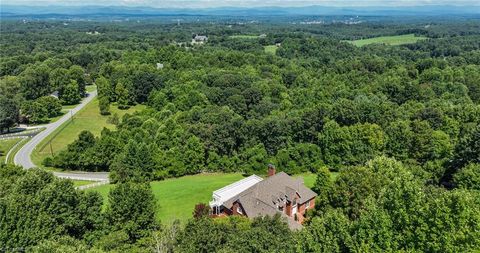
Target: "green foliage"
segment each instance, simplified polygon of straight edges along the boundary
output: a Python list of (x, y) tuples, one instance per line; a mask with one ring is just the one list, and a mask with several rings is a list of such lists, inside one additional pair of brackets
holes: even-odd
[(111, 86), (109, 82), (105, 77), (101, 76), (96, 79), (95, 83), (97, 87), (98, 96), (101, 98), (104, 97), (108, 98), (108, 100), (109, 102), (113, 100), (114, 96), (114, 94)]
[(349, 234), (350, 226), (350, 222), (347, 217), (340, 212), (336, 211), (329, 211), (324, 215), (313, 218), (308, 228), (301, 231), (301, 233), (297, 234), (299, 248), (298, 252), (349, 252), (348, 246), (351, 244), (351, 235)]
[[(474, 249), (479, 247), (476, 237), (480, 219), (478, 208), (478, 192), (450, 191), (434, 187), (423, 187), (422, 181), (418, 180), (401, 164), (392, 159), (380, 157), (369, 162), (366, 166), (359, 168), (353, 168), (341, 173), (333, 187), (331, 204), (334, 208), (328, 208), (318, 217), (314, 217), (311, 222), (301, 234), (305, 240), (301, 243), (302, 251), (335, 252), (349, 252), (353, 251), (370, 252), (400, 251), (441, 252), (454, 252)], [(348, 172), (353, 175), (347, 176)]]
[(130, 100), (130, 95), (128, 91), (121, 82), (116, 87), (115, 89), (115, 93), (117, 98), (118, 106), (121, 109), (127, 109), (129, 108)]
[(68, 253), (85, 252), (89, 252), (88, 247), (85, 243), (80, 240), (77, 240), (73, 238), (65, 236), (66, 237), (59, 237), (61, 238), (48, 240), (43, 241), (31, 249), (31, 252), (44, 253)]
[[(85, 94), (85, 87), (87, 83), (85, 77), (85, 73), (84, 69), (80, 66), (76, 65), (72, 65), (68, 70), (68, 75), (70, 80), (72, 80), (76, 82), (78, 86), (77, 89), (77, 94), (82, 98)], [(70, 89), (68, 88), (66, 87), (66, 89)]]
[(22, 72), (20, 80), (21, 86), (21, 90), (24, 95), (26, 99), (35, 99), (47, 95), (51, 92), (51, 89), (49, 81), (49, 73), (50, 69), (44, 65), (35, 64), (28, 67)]
[(467, 127), (464, 130), (462, 135), (459, 140), (457, 145), (455, 148), (455, 153), (454, 164), (458, 167), (462, 167), (466, 164), (471, 163), (480, 163), (480, 124), (475, 125), (477, 126)]
[(47, 108), (45, 108), (42, 104), (35, 100), (33, 101), (28, 101), (22, 104), (21, 110), (21, 114), (25, 117), (26, 122), (33, 123), (43, 123), (48, 121), (48, 113)]
[(292, 232), (278, 214), (273, 217), (259, 217), (250, 222), (243, 218), (232, 217), (226, 218), (222, 221), (217, 221), (210, 218), (203, 218), (189, 221), (177, 237), (177, 250), (181, 252), (293, 252), (294, 246), (294, 237)]
[(106, 218), (111, 226), (112, 231), (122, 231), (127, 234), (128, 241), (133, 242), (141, 238), (149, 235), (152, 230), (157, 228), (158, 226), (155, 219), (155, 201), (149, 184), (141, 184), (129, 182), (116, 185), (109, 195), (109, 204), (106, 213)]
[(91, 132), (87, 131), (82, 131), (79, 135), (77, 140), (67, 146), (67, 149), (61, 152), (55, 157), (53, 158), (51, 165), (71, 169), (76, 169), (80, 167), (91, 167), (92, 163), (90, 159), (92, 158), (92, 149), (94, 146), (96, 141), (94, 136)]
[(155, 167), (154, 154), (156, 153), (155, 150), (148, 146), (143, 143), (138, 143), (134, 140), (130, 140), (124, 148), (122, 152), (115, 159), (112, 164), (111, 169), (111, 173), (110, 177), (113, 182), (128, 182), (126, 181), (145, 182), (151, 180), (153, 177), (153, 172)]
[(22, 173), (20, 168), (4, 167), (0, 164), (2, 173), (3, 187), (6, 191), (0, 200), (0, 227), (0, 241), (3, 246), (9, 248), (24, 248), (35, 245), (42, 241), (52, 239), (58, 236), (68, 236), (82, 240), (86, 238), (101, 226), (102, 222), (101, 208), (102, 202), (100, 196), (96, 193), (87, 194), (75, 190), (71, 182), (55, 178), (52, 174), (35, 169)]
[(334, 121), (325, 123), (324, 130), (319, 137), (320, 147), (322, 148), (325, 162), (336, 167), (340, 167), (346, 165), (356, 164), (364, 162), (381, 153), (385, 144), (385, 137), (383, 132), (379, 126), (374, 124), (358, 124), (347, 127), (341, 127)]
[(71, 105), (80, 103), (81, 97), (78, 91), (80, 89), (77, 81), (75, 80), (71, 80), (65, 87), (59, 98), (63, 101), (64, 104)]
[(453, 177), (453, 181), (458, 188), (463, 188), (467, 189), (480, 190), (480, 164), (478, 164), (472, 163), (461, 169), (456, 173), (455, 173)]
[(332, 192), (333, 184), (331, 174), (327, 167), (323, 167), (318, 170), (315, 183), (312, 189), (312, 190), (318, 194), (318, 195), (315, 200), (316, 201), (315, 205), (316, 205), (318, 210), (321, 211), (329, 204), (329, 197), (331, 196)]
[[(320, 26), (275, 22), (265, 22), (225, 28), (224, 22), (191, 22), (189, 26), (175, 26), (152, 20), (116, 23), (96, 22), (95, 26), (102, 36), (85, 36), (85, 23), (72, 21), (66, 27), (57, 21), (29, 22), (27, 26), (6, 20), (2, 25), (0, 80), (0, 122), (2, 130), (13, 126), (18, 120), (39, 123), (58, 113), (58, 103), (47, 96), (56, 90), (64, 103), (77, 104), (85, 93), (85, 85), (95, 80), (98, 89), (100, 113), (108, 115), (110, 102), (124, 109), (139, 103), (146, 103), (146, 109), (120, 119), (113, 114), (116, 130), (104, 130), (99, 137), (84, 133), (50, 162), (58, 168), (111, 171), (112, 181), (121, 182), (107, 212), (109, 220), (99, 211), (99, 198), (72, 190), (72, 186), (45, 173), (2, 168), (0, 181), (1, 244), (29, 246), (42, 242), (37, 251), (68, 251), (101, 250), (123, 252), (144, 251), (158, 245), (181, 252), (462, 252), (480, 249), (478, 185), (480, 102), (480, 35), (477, 21), (434, 22), (427, 28), (424, 21), (403, 20), (394, 24), (366, 22), (354, 25), (328, 24)], [(155, 243), (156, 226), (150, 226), (152, 206), (147, 188), (132, 183), (205, 172), (226, 172), (263, 173), (269, 161), (288, 173), (313, 172), (318, 174), (314, 190), (319, 193), (316, 212), (311, 211), (303, 230), (292, 234), (277, 220), (269, 218), (252, 222), (233, 218), (223, 220), (199, 219), (190, 222), (176, 232), (169, 232), (165, 242)], [(398, 39), (430, 38), (395, 47), (378, 44), (359, 47), (343, 42), (369, 38), (377, 42), (386, 36), (387, 43), (405, 42)], [(191, 35), (200, 31), (209, 32), (209, 43), (201, 47), (178, 46), (178, 42), (191, 40)], [(235, 40), (228, 37), (235, 34), (260, 34), (267, 31), (268, 37), (256, 40)], [(329, 181), (327, 167), (340, 172), (336, 182)], [(161, 62), (165, 68), (155, 69), (156, 62)], [(141, 196), (141, 204), (130, 191)]]
[(103, 115), (110, 115), (110, 102), (108, 98), (106, 97), (100, 97), (99, 100), (99, 104), (100, 114)]
[(4, 131), (4, 129), (8, 129), (14, 126), (15, 123), (18, 122), (19, 114), (19, 108), (15, 100), (2, 96), (0, 96), (0, 104), (2, 105), (0, 108), (0, 133)]
[(60, 102), (58, 99), (51, 96), (43, 96), (45, 97), (41, 97), (36, 100), (39, 103), (41, 107), (45, 108), (47, 113), (47, 117), (55, 117), (61, 114), (62, 107)]

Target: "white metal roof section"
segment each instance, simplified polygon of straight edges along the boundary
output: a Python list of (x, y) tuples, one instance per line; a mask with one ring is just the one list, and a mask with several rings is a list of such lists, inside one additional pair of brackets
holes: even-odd
[(238, 194), (244, 191), (254, 185), (263, 180), (262, 178), (256, 175), (253, 175), (248, 177), (226, 186), (213, 192), (213, 201), (210, 202), (210, 206), (220, 206), (226, 201)]

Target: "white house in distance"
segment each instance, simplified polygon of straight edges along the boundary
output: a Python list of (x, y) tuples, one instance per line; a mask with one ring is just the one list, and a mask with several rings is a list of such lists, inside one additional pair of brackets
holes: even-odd
[(192, 44), (202, 44), (208, 41), (208, 37), (203, 35), (196, 35), (192, 40)]

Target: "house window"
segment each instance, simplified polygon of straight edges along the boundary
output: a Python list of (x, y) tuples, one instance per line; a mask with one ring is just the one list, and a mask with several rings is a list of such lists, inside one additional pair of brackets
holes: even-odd
[(310, 201), (309, 199), (306, 203), (306, 209), (310, 207)]
[(237, 206), (237, 210), (236, 208), (237, 212), (237, 213), (242, 214), (243, 214), (243, 213), (240, 206)]

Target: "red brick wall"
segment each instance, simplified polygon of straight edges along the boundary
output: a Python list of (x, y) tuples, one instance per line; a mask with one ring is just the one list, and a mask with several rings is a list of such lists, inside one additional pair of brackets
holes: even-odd
[[(235, 202), (232, 207), (232, 215), (245, 215), (244, 211), (241, 206), (238, 202)], [(240, 208), (242, 212), (243, 213), (239, 213), (238, 214), (237, 209), (239, 206)]]
[(303, 214), (305, 211), (305, 207), (306, 207), (305, 203), (298, 205), (298, 213), (299, 213)]
[(288, 216), (292, 216), (292, 207), (290, 203), (288, 203), (287, 205), (286, 203), (285, 210), (285, 214)]
[(306, 211), (313, 208), (315, 203), (315, 198), (311, 198), (310, 201), (309, 206), (307, 206), (307, 201), (298, 206), (299, 213), (298, 216), (298, 221), (301, 223), (303, 223), (305, 216)]
[(313, 199), (310, 199), (310, 203), (308, 204), (311, 204), (307, 207), (306, 205), (308, 201), (305, 202), (301, 204), (300, 208), (299, 209), (301, 213), (303, 213), (307, 210), (305, 209), (312, 209), (314, 206), (315, 202), (315, 198), (311, 198)]

